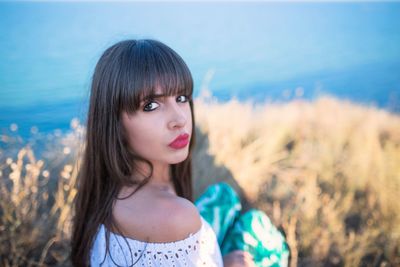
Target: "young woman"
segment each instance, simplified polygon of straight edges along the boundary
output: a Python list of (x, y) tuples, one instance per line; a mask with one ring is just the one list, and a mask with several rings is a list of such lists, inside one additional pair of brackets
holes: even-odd
[[(193, 86), (192, 76), (186, 64), (178, 54), (160, 41), (144, 39), (146, 40), (127, 40), (116, 43), (104, 52), (97, 63), (93, 76), (87, 122), (85, 149), (80, 170), (73, 228), (71, 259), (75, 266), (254, 266), (253, 255), (248, 252), (231, 246), (222, 256), (220, 247), (227, 232), (220, 231), (221, 227), (213, 225), (216, 218), (206, 215), (210, 210), (205, 195), (194, 204), (192, 186), (191, 156), (195, 142), (195, 123), (192, 98)], [(228, 188), (227, 184), (218, 184), (208, 190), (209, 195), (217, 188)], [(228, 221), (224, 225), (233, 223)]]

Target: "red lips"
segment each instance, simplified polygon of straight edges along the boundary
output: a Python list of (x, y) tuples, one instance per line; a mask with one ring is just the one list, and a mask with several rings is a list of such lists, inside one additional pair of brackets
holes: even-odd
[(189, 134), (185, 133), (178, 136), (174, 141), (169, 144), (169, 146), (175, 149), (179, 149), (185, 147), (189, 142)]

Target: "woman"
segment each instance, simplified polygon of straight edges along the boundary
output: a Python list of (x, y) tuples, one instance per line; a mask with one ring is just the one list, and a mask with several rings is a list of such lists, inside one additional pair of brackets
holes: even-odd
[(232, 249), (222, 257), (216, 234), (209, 222), (205, 220), (193, 203), (191, 159), (195, 139), (193, 103), (192, 99), (193, 83), (191, 74), (187, 66), (179, 55), (165, 44), (155, 40), (126, 40), (115, 44), (106, 50), (100, 58), (95, 69), (92, 82), (87, 124), (86, 145), (81, 165), (72, 236), (72, 248), (71, 259), (75, 266), (222, 266), (254, 266), (251, 254), (242, 250)]

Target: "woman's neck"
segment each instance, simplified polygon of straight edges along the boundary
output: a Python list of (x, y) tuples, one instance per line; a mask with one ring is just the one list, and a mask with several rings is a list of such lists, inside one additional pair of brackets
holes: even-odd
[[(152, 175), (147, 183), (142, 187), (150, 190), (154, 193), (160, 192), (164, 193), (167, 192), (172, 194), (176, 196), (177, 195), (175, 189), (173, 181), (171, 177), (170, 170), (170, 165), (168, 164), (152, 163), (154, 168), (153, 169)], [(136, 167), (136, 171), (132, 178), (136, 181), (142, 181), (150, 175), (151, 168), (146, 164), (142, 163), (135, 166)], [(121, 194), (124, 195), (129, 194), (132, 190), (136, 190), (136, 186), (128, 186), (130, 187), (125, 187), (121, 190)]]

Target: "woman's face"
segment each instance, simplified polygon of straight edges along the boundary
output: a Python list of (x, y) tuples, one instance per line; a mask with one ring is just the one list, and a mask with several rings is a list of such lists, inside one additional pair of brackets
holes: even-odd
[[(122, 111), (122, 123), (127, 135), (128, 142), (134, 153), (139, 155), (150, 161), (154, 164), (176, 164), (185, 160), (189, 153), (189, 145), (192, 133), (192, 122), (191, 111), (188, 97), (184, 95), (176, 95), (174, 96), (164, 96), (142, 101), (139, 110), (133, 114), (128, 114)], [(187, 145), (181, 148), (174, 148), (169, 146), (176, 138), (183, 134), (188, 134), (189, 136)], [(155, 94), (162, 94), (161, 90), (157, 90)]]

